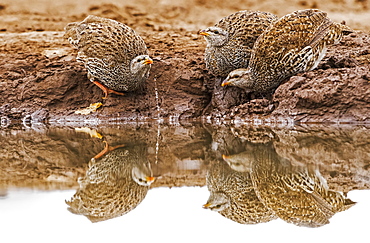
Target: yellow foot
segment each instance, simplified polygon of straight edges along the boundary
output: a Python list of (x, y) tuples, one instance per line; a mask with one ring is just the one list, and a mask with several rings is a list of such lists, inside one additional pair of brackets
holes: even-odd
[(99, 102), (97, 103), (90, 104), (90, 106), (79, 110), (75, 111), (75, 114), (87, 115), (93, 112), (97, 112), (95, 111), (103, 105), (103, 104)]

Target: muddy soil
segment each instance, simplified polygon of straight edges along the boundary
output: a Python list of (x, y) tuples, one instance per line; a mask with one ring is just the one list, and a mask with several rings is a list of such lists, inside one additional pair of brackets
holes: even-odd
[[(77, 1), (47, 2), (39, 0), (31, 1), (21, 0), (17, 2), (6, 0), (0, 6), (0, 82), (1, 98), (0, 111), (1, 123), (6, 125), (13, 120), (23, 120), (37, 122), (53, 122), (111, 120), (146, 120), (160, 117), (171, 121), (197, 118), (236, 119), (246, 121), (259, 119), (266, 122), (287, 121), (316, 122), (370, 122), (370, 36), (370, 1), (346, 1), (331, 0), (323, 2), (312, 0), (293, 1), (289, 0), (247, 1), (234, 0), (228, 1), (186, 0), (158, 1), (131, 0), (125, 1)], [(222, 17), (242, 9), (268, 11), (281, 16), (297, 9), (318, 8), (328, 12), (329, 17), (338, 22), (344, 22), (357, 32), (345, 37), (338, 45), (330, 47), (325, 58), (316, 70), (292, 77), (279, 87), (271, 98), (255, 95), (244, 95), (242, 90), (235, 88), (221, 88), (215, 84), (215, 78), (207, 72), (203, 58), (205, 42), (197, 33), (200, 29), (212, 25)], [(108, 100), (102, 100), (102, 91), (87, 80), (85, 68), (75, 60), (76, 52), (63, 37), (63, 28), (67, 23), (84, 19), (89, 14), (115, 19), (132, 27), (144, 38), (154, 62), (150, 76), (143, 90), (123, 96), (112, 95)], [(103, 107), (93, 114), (87, 115), (74, 114), (76, 110), (86, 107), (95, 102), (103, 102)], [(215, 89), (221, 92), (219, 96), (213, 95)], [(235, 102), (234, 97), (244, 97)]]

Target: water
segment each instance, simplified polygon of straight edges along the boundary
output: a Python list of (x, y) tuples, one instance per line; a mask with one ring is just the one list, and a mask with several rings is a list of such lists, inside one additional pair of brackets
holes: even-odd
[[(89, 241), (94, 242), (108, 241), (117, 242), (149, 241), (156, 242), (213, 242), (254, 241), (301, 242), (344, 241), (359, 242), (367, 236), (368, 222), (370, 215), (370, 128), (362, 126), (309, 126), (269, 127), (263, 126), (194, 124), (168, 125), (156, 122), (144, 124), (118, 124), (114, 126), (84, 127), (51, 127), (39, 126), (32, 129), (20, 126), (0, 130), (1, 179), (0, 184), (0, 222), (2, 242), (36, 241), (41, 242)], [(225, 209), (218, 212), (202, 208), (209, 198), (211, 191), (223, 191), (227, 198)], [(153, 176), (157, 179), (149, 187), (138, 179)], [(105, 148), (106, 143), (113, 149), (97, 158), (93, 158)], [(225, 203), (221, 196), (218, 204)]]

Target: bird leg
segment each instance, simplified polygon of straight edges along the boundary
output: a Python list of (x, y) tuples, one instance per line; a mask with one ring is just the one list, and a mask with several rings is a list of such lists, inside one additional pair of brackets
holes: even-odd
[(121, 148), (126, 146), (124, 144), (115, 146), (109, 146), (109, 144), (105, 141), (103, 141), (105, 145), (104, 149), (92, 158), (94, 159), (98, 159), (105, 155), (106, 154), (116, 149)]
[(102, 99), (106, 99), (108, 98), (108, 94), (111, 93), (113, 93), (119, 95), (124, 95), (124, 93), (118, 92), (114, 90), (108, 88), (102, 84), (97, 81), (91, 81), (100, 88), (104, 93), (105, 94), (103, 98), (102, 96)]

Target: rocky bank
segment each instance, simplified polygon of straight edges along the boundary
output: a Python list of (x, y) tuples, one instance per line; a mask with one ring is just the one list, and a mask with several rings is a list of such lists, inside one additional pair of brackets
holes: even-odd
[[(288, 1), (281, 1), (280, 7), (252, 1), (247, 3), (240, 1), (179, 1), (155, 1), (151, 6), (142, 1), (134, 1), (90, 4), (86, 1), (42, 4), (37, 1), (29, 7), (24, 0), (15, 5), (11, 0), (0, 6), (1, 21), (0, 46), (0, 115), (2, 124), (8, 124), (15, 120), (62, 123), (72, 121), (150, 120), (158, 118), (178, 121), (189, 119), (258, 121), (263, 123), (282, 122), (370, 123), (370, 39), (369, 35), (370, 25), (366, 21), (369, 15), (369, 2), (360, 0), (351, 6), (344, 2), (340, 4), (333, 1), (318, 4), (314, 1), (302, 1), (293, 4)], [(284, 82), (270, 98), (244, 94), (241, 89), (230, 87), (219, 87), (215, 82), (215, 78), (207, 72), (203, 58), (205, 42), (197, 33), (199, 29), (212, 25), (220, 18), (241, 9), (252, 9), (272, 12), (279, 16), (295, 10), (306, 8), (319, 8), (328, 12), (328, 16), (339, 22), (343, 20), (356, 31), (343, 39), (339, 44), (330, 47), (325, 58), (315, 70), (292, 77)], [(154, 62), (150, 76), (143, 90), (120, 97), (113, 95), (108, 100), (103, 100), (101, 91), (87, 80), (85, 68), (75, 60), (76, 52), (63, 37), (63, 28), (68, 22), (79, 21), (89, 14), (93, 14), (118, 20), (134, 28), (144, 38)], [(86, 107), (95, 102), (102, 102), (104, 106), (96, 112), (89, 115), (74, 114), (76, 110)]]

